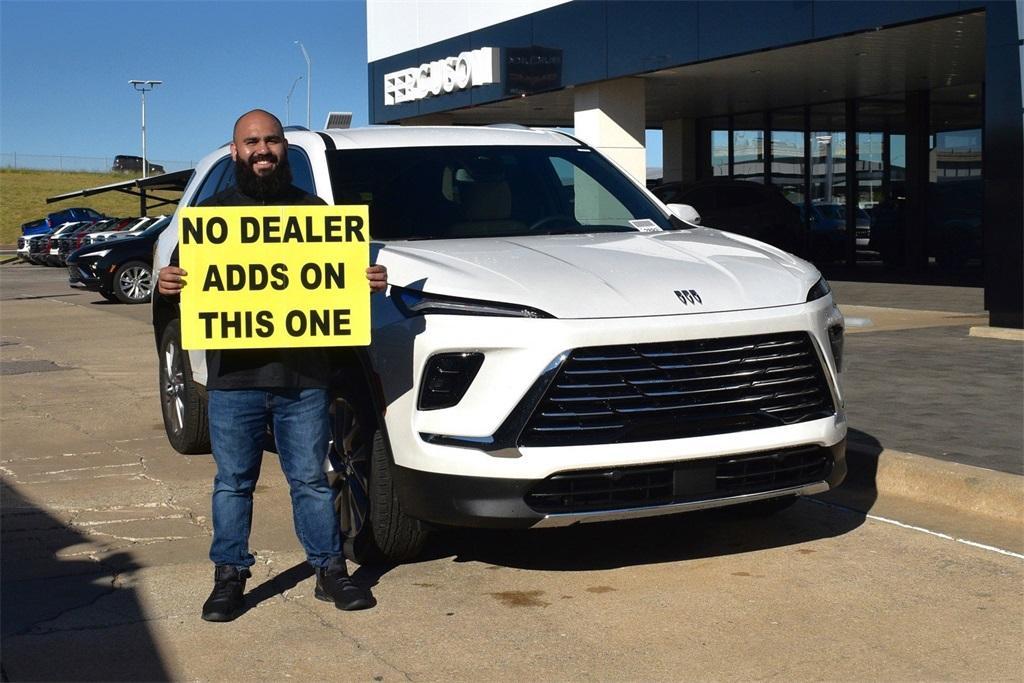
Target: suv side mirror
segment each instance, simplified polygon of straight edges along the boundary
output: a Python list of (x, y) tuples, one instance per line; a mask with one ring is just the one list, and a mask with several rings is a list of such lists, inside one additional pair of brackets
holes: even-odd
[(685, 222), (693, 224), (700, 225), (701, 221), (701, 217), (694, 207), (684, 204), (671, 203), (666, 206), (676, 217)]

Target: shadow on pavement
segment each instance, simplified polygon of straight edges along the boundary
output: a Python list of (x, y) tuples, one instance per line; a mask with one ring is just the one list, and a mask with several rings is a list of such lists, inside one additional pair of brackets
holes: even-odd
[[(270, 578), (247, 592), (245, 596), (245, 611), (252, 609), (262, 602), (281, 595), (286, 591), (293, 589), (300, 583), (312, 577), (314, 573), (313, 567), (304, 560), (287, 570)], [(352, 578), (355, 583), (367, 589), (371, 589), (376, 586), (382, 576), (394, 569), (395, 565), (386, 565), (370, 566), (359, 566), (352, 574)]]
[(847, 462), (848, 472), (844, 481), (838, 488), (814, 497), (829, 503), (843, 506), (862, 513), (867, 513), (873, 508), (878, 496), (876, 480), (879, 458), (885, 448), (876, 437), (856, 429), (848, 429)]
[(782, 547), (842, 535), (860, 526), (865, 516), (855, 513), (836, 514), (836, 510), (799, 500), (792, 508), (767, 517), (750, 516), (739, 510), (709, 510), (656, 518), (599, 524), (585, 524), (567, 528), (523, 531), (495, 531), (467, 530), (448, 533), (438, 538), (433, 549), (440, 557), (452, 555), (455, 562), (477, 561), (501, 566), (552, 571), (585, 571), (700, 559)]
[[(313, 568), (307, 562), (303, 561), (281, 573), (273, 576), (257, 586), (247, 591), (245, 595), (245, 610), (255, 608), (259, 603), (282, 594), (286, 591), (292, 589), (301, 582), (313, 576)], [(211, 576), (213, 571), (211, 565)]]
[(148, 618), (133, 589), (122, 584), (120, 576), (139, 568), (129, 553), (118, 553), (98, 562), (84, 557), (60, 557), (60, 552), (89, 543), (89, 539), (32, 504), (6, 482), (2, 482), (2, 526), (0, 530), (0, 573), (3, 599), (1, 624), (4, 680), (43, 680), (166, 681), (170, 679), (146, 622)]

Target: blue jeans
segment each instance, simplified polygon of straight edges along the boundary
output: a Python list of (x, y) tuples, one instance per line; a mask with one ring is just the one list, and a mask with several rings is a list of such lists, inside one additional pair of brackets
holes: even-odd
[(272, 421), (281, 467), (290, 486), (295, 531), (306, 552), (309, 563), (315, 567), (325, 567), (341, 554), (339, 526), (333, 503), (333, 493), (323, 469), (329, 442), (329, 395), (325, 389), (282, 389), (278, 390), (212, 390), (208, 392), (209, 422), (213, 453), (217, 467), (212, 498), (213, 538), (209, 557), (215, 564), (249, 568), (255, 561), (248, 544), (252, 521), (253, 493), (260, 473), (266, 425)]

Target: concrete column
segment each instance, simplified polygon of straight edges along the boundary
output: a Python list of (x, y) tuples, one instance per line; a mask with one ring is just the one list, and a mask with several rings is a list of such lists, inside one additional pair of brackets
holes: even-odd
[(681, 181), (684, 185), (697, 180), (697, 169), (696, 124), (694, 119), (674, 119), (665, 121), (662, 126), (663, 140), (663, 182)]
[(646, 180), (645, 125), (645, 82), (641, 79), (626, 78), (589, 85), (574, 88), (575, 106), (574, 127), (576, 136), (612, 159), (642, 183)]

